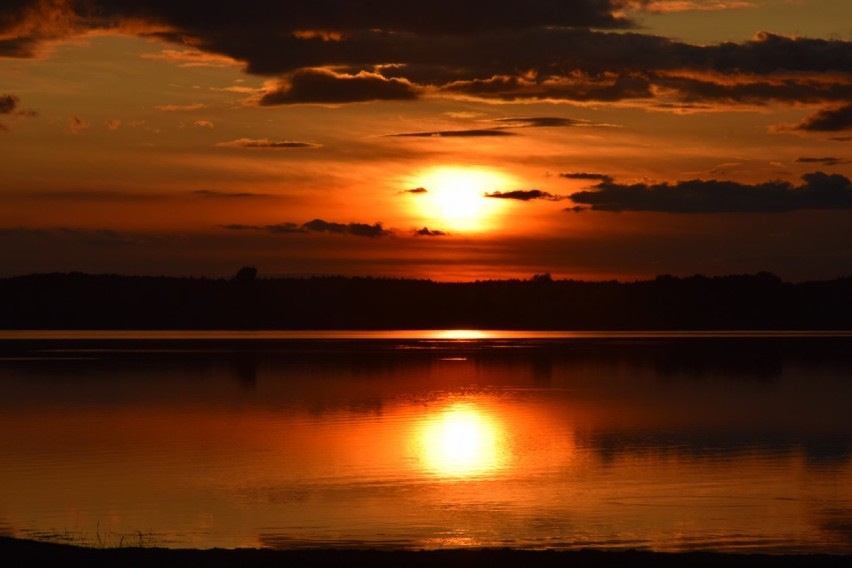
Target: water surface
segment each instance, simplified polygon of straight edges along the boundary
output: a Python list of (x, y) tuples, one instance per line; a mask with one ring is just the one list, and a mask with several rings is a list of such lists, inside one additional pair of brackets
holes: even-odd
[(664, 551), (697, 550), (852, 553), (852, 349), (852, 338), (843, 334), (579, 334), (456, 331), (430, 332), (293, 334), (104, 332), (5, 333), (0, 347), (0, 533), (99, 544), (143, 543), (174, 547), (329, 546), (416, 548), (509, 546), (519, 548), (647, 548)]

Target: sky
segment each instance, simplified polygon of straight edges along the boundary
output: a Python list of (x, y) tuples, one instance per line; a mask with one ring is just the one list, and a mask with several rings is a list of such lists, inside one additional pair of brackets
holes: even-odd
[(852, 275), (852, 3), (847, 0), (526, 0), (519, 2), (441, 0), (419, 3), (380, 0), (226, 1), (3, 0), (0, 17), (0, 276), (54, 271), (225, 277), (250, 264), (266, 277), (329, 275), (428, 278), (445, 282), (527, 277), (547, 272), (555, 278), (637, 280), (663, 275), (773, 273), (793, 282)]

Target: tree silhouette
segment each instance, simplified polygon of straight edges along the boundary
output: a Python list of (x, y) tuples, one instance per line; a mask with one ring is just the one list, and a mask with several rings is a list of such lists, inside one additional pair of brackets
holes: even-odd
[(231, 279), (236, 282), (252, 282), (256, 280), (258, 272), (257, 268), (253, 266), (244, 266), (238, 270), (236, 274)]

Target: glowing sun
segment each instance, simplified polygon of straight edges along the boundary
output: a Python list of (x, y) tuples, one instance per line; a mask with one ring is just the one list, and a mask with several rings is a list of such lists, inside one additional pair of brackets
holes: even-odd
[(448, 231), (475, 232), (487, 230), (493, 227), (497, 217), (505, 204), (499, 199), (485, 197), (485, 193), (504, 190), (511, 186), (511, 181), (507, 176), (495, 170), (481, 167), (443, 166), (427, 169), (414, 179), (415, 186), (419, 188), (417, 195), (413, 195), (412, 203), (413, 211), (429, 227)]

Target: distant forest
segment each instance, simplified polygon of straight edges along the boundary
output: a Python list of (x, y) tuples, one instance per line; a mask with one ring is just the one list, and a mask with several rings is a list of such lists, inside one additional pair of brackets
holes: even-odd
[(554, 280), (546, 273), (529, 279), (448, 283), (409, 279), (354, 277), (258, 278), (254, 268), (246, 266), (229, 279), (91, 275), (79, 273), (39, 274), (0, 279), (0, 327), (7, 329), (433, 329), (448, 328), (575, 330), (852, 329), (852, 277), (816, 282), (788, 283), (771, 274), (675, 277), (668, 275), (637, 282)]

